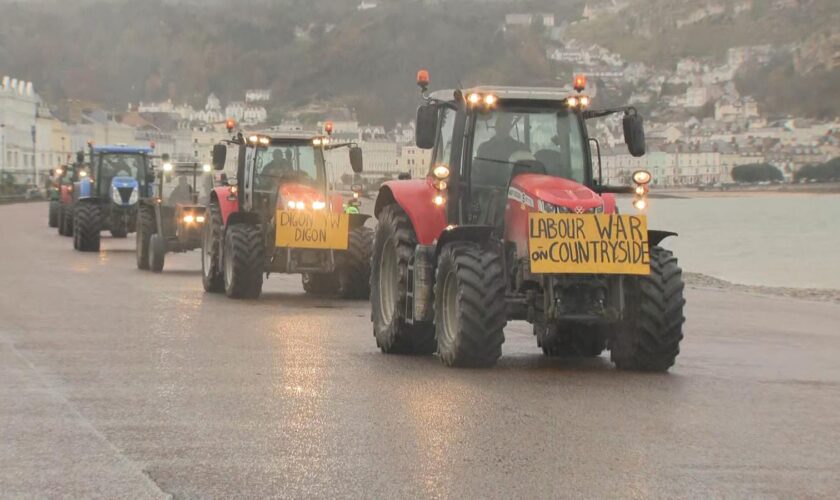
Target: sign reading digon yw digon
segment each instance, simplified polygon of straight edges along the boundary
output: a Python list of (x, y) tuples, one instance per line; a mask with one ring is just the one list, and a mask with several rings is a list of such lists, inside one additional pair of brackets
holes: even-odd
[(645, 216), (638, 215), (576, 214), (559, 214), (531, 213), (529, 219), (529, 248), (531, 272), (538, 273), (617, 274), (627, 274), (646, 275), (650, 273), (647, 221)]
[(348, 249), (349, 217), (344, 213), (331, 213), (324, 211), (277, 210), (276, 215), (276, 247), (344, 250)]

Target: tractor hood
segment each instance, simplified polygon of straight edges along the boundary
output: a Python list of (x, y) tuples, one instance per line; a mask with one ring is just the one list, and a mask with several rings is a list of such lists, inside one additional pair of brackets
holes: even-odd
[[(277, 201), (277, 208), (282, 209), (321, 209), (325, 208), (326, 202), (325, 196), (321, 191), (306, 184), (294, 183), (288, 183), (282, 185), (278, 188), (279, 194)], [(312, 205), (318, 203), (318, 205)]]
[(113, 178), (111, 183), (113, 188), (134, 188), (138, 187), (138, 182), (135, 178), (131, 177), (123, 176), (119, 176)]
[(117, 176), (112, 179), (111, 184), (111, 193), (112, 201), (119, 205), (132, 205), (138, 202), (138, 190), (139, 184), (136, 178), (125, 176)]
[(543, 211), (542, 206), (546, 203), (556, 207), (563, 207), (569, 212), (575, 212), (580, 213), (593, 211), (603, 207), (604, 201), (599, 195), (585, 186), (569, 179), (539, 174), (522, 174), (515, 177), (511, 183), (511, 188), (519, 191), (534, 200), (536, 210)]

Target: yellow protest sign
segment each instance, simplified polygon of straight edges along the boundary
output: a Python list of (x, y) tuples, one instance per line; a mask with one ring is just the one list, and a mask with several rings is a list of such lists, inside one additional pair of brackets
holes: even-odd
[(644, 215), (572, 214), (531, 213), (529, 217), (529, 253), (531, 273), (616, 274), (646, 275), (650, 273), (647, 221)]
[(321, 211), (287, 210), (276, 210), (276, 247), (346, 250), (348, 246), (349, 218), (346, 214)]

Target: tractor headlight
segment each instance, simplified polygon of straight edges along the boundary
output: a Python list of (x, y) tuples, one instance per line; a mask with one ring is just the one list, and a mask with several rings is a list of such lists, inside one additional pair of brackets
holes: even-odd
[(315, 210), (322, 210), (326, 208), (326, 203), (323, 201), (316, 201), (312, 203), (312, 208)]
[(122, 198), (117, 187), (113, 185), (112, 184), (111, 191), (111, 198), (114, 203), (122, 204), (123, 202)]
[(639, 185), (647, 185), (651, 180), (651, 175), (648, 171), (642, 170), (634, 172), (632, 177), (634, 182)]
[(130, 196), (128, 203), (133, 205), (134, 204), (138, 202), (139, 197), (139, 193), (137, 188), (134, 188)]
[(433, 174), (438, 180), (442, 180), (448, 178), (450, 174), (450, 168), (446, 165), (441, 164), (436, 166), (433, 170)]
[(205, 173), (207, 173), (211, 172), (211, 165), (207, 164), (203, 164), (202, 167), (202, 171)]
[(557, 214), (558, 213), (570, 213), (570, 210), (566, 207), (555, 205), (551, 203), (539, 200), (539, 211), (545, 213)]
[(646, 199), (642, 198), (633, 201), (633, 204), (634, 208), (635, 208), (641, 212), (645, 211), (648, 205)]
[(183, 217), (183, 221), (188, 224), (192, 224), (195, 220), (195, 218), (192, 214), (188, 214)]

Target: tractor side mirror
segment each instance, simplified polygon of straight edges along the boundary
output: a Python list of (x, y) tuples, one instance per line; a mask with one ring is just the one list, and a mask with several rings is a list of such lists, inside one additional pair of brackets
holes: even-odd
[(636, 113), (625, 115), (622, 122), (625, 142), (632, 157), (640, 157), (644, 155), (646, 151), (645, 140), (645, 136), (642, 116)]
[(438, 108), (431, 104), (424, 104), (419, 106), (417, 111), (415, 136), (417, 148), (428, 150), (433, 148), (437, 134)]
[(80, 164), (84, 162), (84, 152), (82, 151), (78, 151), (76, 154), (76, 162)]
[(170, 161), (170, 157), (168, 153), (164, 153), (163, 155), (162, 153), (161, 159), (163, 163), (166, 163)]
[(213, 146), (212, 155), (212, 165), (215, 170), (223, 170), (225, 165), (227, 148), (224, 144), (217, 144)]
[(358, 174), (363, 171), (363, 152), (361, 148), (357, 146), (351, 146), (349, 150), (349, 157), (352, 169), (354, 173)]

